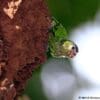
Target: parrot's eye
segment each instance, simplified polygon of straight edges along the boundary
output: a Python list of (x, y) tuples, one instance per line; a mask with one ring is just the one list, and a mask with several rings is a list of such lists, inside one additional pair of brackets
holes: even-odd
[(76, 44), (75, 46), (72, 47), (72, 50), (76, 50), (74, 51), (78, 52), (78, 48)]
[(75, 48), (73, 45), (72, 49), (74, 50)]

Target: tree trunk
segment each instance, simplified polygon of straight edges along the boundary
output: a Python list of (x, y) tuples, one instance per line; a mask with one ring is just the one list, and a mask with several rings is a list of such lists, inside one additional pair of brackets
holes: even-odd
[(46, 52), (47, 48), (48, 40), (49, 33), (48, 30), (50, 27), (51, 21), (50, 16), (48, 11), (47, 6), (44, 1), (45, 0), (0, 0), (0, 100), (15, 100), (24, 88), (27, 79), (28, 79), (31, 77), (32, 73), (36, 67), (38, 65), (44, 63), (44, 62), (46, 59)]

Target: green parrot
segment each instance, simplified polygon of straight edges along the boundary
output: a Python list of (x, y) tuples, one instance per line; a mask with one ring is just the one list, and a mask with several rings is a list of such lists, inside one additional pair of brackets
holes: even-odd
[(66, 30), (62, 24), (57, 21), (53, 16), (52, 18), (52, 22), (51, 25), (52, 23), (50, 31), (51, 33), (49, 37), (49, 51), (52, 57), (61, 58), (73, 58), (78, 52), (78, 47), (73, 41), (65, 39), (67, 38), (67, 34)]

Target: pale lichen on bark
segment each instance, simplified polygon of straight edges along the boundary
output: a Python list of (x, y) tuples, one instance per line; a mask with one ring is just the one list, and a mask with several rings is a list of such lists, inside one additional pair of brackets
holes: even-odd
[(12, 19), (14, 18), (14, 16), (16, 13), (20, 4), (21, 4), (22, 0), (17, 0), (15, 1), (13, 0), (9, 2), (8, 3), (7, 7), (4, 7), (3, 9), (6, 14)]

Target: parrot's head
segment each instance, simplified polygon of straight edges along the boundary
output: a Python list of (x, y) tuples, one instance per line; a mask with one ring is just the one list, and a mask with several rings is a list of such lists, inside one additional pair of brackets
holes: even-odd
[(78, 46), (73, 42), (69, 40), (65, 40), (62, 45), (62, 48), (66, 56), (66, 57), (71, 58), (73, 58), (75, 55), (76, 57), (76, 55), (78, 52)]

